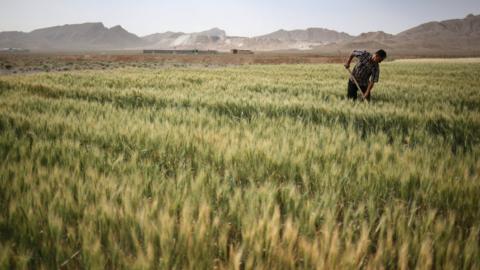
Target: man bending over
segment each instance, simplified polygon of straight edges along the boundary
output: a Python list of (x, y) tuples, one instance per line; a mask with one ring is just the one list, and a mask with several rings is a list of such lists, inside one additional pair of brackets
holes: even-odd
[[(350, 68), (350, 64), (354, 57), (358, 58), (358, 62), (354, 68), (352, 74), (358, 83), (362, 93), (362, 97), (367, 100), (370, 101), (371, 92), (376, 82), (378, 82), (380, 70), (379, 65), (387, 56), (386, 52), (383, 50), (379, 50), (374, 55), (366, 51), (354, 50), (347, 61), (344, 66), (348, 69)], [(357, 87), (355, 83), (351, 77), (348, 83), (348, 88), (347, 97), (350, 99), (357, 100)]]

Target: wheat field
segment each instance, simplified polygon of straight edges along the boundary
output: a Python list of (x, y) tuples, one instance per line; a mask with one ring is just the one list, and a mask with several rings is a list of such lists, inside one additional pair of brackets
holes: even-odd
[(372, 104), (345, 100), (347, 76), (341, 65), (329, 64), (307, 65), (254, 65), (213, 68), (196, 67), (134, 68), (99, 71), (78, 71), (0, 76), (0, 269), (392, 269), (480, 269), (480, 61), (396, 61), (382, 64), (380, 82), (374, 90)]

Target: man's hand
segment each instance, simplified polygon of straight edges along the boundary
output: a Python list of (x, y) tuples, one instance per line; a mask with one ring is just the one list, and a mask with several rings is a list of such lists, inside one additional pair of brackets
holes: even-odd
[(368, 102), (368, 99), (367, 99), (370, 95), (375, 84), (373, 81), (370, 81), (370, 82), (365, 93), (362, 93), (362, 96), (363, 100), (367, 100)]

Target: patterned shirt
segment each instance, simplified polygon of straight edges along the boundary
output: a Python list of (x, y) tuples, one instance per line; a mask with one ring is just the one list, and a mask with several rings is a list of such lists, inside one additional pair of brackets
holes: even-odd
[(366, 51), (354, 50), (352, 54), (359, 60), (354, 68), (352, 73), (355, 78), (361, 87), (367, 86), (371, 82), (375, 82), (375, 83), (379, 81), (379, 77), (380, 69), (378, 63), (371, 60), (372, 54)]

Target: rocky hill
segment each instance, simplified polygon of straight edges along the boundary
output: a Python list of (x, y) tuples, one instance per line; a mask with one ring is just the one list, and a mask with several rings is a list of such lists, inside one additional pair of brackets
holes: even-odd
[(397, 53), (416, 55), (416, 54), (455, 55), (480, 55), (480, 15), (469, 15), (463, 19), (459, 19), (436, 22), (429, 22), (407, 30), (395, 35), (388, 34), (383, 32), (376, 32), (364, 33), (358, 36), (353, 39), (323, 46), (316, 46), (313, 50), (325, 52), (342, 52), (356, 48), (373, 49), (384, 48)]
[(20, 32), (0, 32), (0, 48), (18, 48), (29, 49), (33, 51), (77, 51), (100, 50), (143, 49), (190, 49), (213, 50), (229, 50), (235, 48), (261, 51), (282, 50), (312, 50), (320, 52), (341, 52), (356, 48), (373, 49), (383, 48), (399, 52), (464, 53), (480, 52), (480, 15), (468, 15), (466, 18), (436, 22), (429, 22), (407, 30), (395, 35), (389, 34), (381, 31), (365, 33), (355, 37), (345, 33), (322, 28), (310, 28), (303, 30), (281, 30), (265, 35), (250, 38), (228, 36), (224, 29), (214, 28), (206, 31), (193, 33), (173, 32), (158, 33), (142, 37), (138, 37), (119, 26), (108, 28), (101, 23), (89, 23), (58, 26), (40, 29), (28, 33)]
[(33, 50), (44, 50), (49, 51), (62, 50), (94, 50), (117, 49), (121, 49), (140, 46), (143, 44), (143, 40), (133, 34), (128, 32), (120, 26), (116, 26), (111, 28), (107, 28), (101, 23), (85, 23), (78, 24), (58, 26), (40, 29), (28, 33), (18, 32), (4, 32), (0, 33), (0, 47), (7, 48), (5, 47), (23, 48)]
[(259, 39), (272, 39), (281, 41), (286, 42), (299, 42), (322, 43), (327, 43), (343, 41), (350, 40), (354, 37), (343, 32), (339, 32), (327, 29), (321, 28), (309, 28), (305, 30), (293, 30), (291, 31), (281, 30), (265, 35), (257, 37)]

